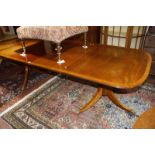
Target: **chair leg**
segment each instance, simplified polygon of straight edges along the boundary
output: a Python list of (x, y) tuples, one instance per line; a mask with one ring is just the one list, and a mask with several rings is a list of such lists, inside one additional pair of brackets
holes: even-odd
[(21, 40), (22, 47), (23, 51), (21, 55), (20, 53), (21, 56), (26, 57), (26, 49), (25, 42), (22, 38)]
[(87, 32), (85, 32), (84, 35), (84, 45), (81, 47), (85, 48), (88, 48), (87, 43)]
[(62, 64), (66, 62), (63, 60), (61, 60), (61, 52), (62, 48), (60, 43), (58, 43), (56, 49), (55, 50), (57, 51), (57, 55), (58, 59), (57, 62), (58, 64)]
[(28, 82), (29, 68), (26, 64), (25, 66), (24, 77), (24, 79), (22, 87), (22, 91), (25, 90), (26, 87)]
[(3, 60), (3, 58), (0, 58), (0, 64), (2, 64)]

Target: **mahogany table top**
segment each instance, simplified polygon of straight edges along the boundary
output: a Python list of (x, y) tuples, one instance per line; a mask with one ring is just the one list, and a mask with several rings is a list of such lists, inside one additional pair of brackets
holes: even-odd
[[(91, 81), (116, 88), (120, 88), (127, 89), (136, 87), (142, 84), (146, 79), (149, 73), (151, 65), (152, 60), (150, 54), (145, 51), (141, 50), (129, 49), (117, 47), (109, 46), (98, 45), (90, 46), (87, 50), (79, 46), (69, 48), (65, 49), (62, 53), (62, 57), (65, 61), (65, 63), (60, 65), (56, 63), (56, 56), (53, 54), (48, 54), (44, 52), (43, 53), (39, 52), (39, 53), (31, 51), (30, 53), (29, 50), (26, 59), (20, 55), (17, 51), (22, 48), (20, 44), (16, 44), (16, 45), (9, 48), (3, 49), (0, 50), (0, 56), (6, 58), (38, 67), (43, 68), (60, 73)], [(36, 40), (28, 43), (29, 46), (36, 44)]]

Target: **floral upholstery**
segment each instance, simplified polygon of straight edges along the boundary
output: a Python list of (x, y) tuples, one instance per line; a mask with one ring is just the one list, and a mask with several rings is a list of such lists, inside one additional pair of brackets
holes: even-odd
[(23, 39), (37, 39), (51, 41), (55, 43), (60, 43), (64, 40), (75, 35), (89, 31), (87, 26), (22, 26), (17, 29), (17, 32), (18, 38)]

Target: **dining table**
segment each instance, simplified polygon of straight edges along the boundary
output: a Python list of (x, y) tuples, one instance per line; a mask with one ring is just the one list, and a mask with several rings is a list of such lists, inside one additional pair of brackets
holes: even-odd
[(103, 96), (107, 96), (111, 101), (122, 109), (128, 112), (134, 113), (134, 111), (128, 107), (117, 98), (113, 90), (114, 89), (126, 90), (131, 89), (138, 87), (144, 83), (147, 78), (149, 74), (152, 60), (151, 56), (148, 52), (143, 49), (131, 49), (122, 47), (110, 46), (105, 45), (97, 44), (92, 45), (87, 48), (82, 48), (82, 46), (73, 46), (69, 48), (63, 49), (61, 57), (66, 62), (62, 64), (58, 64), (56, 56), (54, 52), (41, 52), (41, 50), (33, 50), (33, 48), (29, 49), (30, 46), (34, 46), (39, 42), (34, 40), (27, 42), (27, 53), (24, 57), (21, 55), (22, 51), (22, 48), (19, 42), (13, 43), (17, 46), (10, 46), (5, 44), (6, 49), (1, 47), (0, 54), (1, 59), (8, 59), (17, 62), (19, 62), (25, 65), (25, 70), (24, 87), (27, 83), (29, 66), (33, 66), (56, 72), (62, 74), (96, 83), (98, 87), (97, 86), (97, 90), (91, 100), (82, 107), (79, 111), (80, 113), (85, 111), (93, 106)]

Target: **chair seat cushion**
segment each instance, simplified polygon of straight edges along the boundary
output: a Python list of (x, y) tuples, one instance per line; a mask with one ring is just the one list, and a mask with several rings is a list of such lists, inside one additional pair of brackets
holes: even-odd
[(89, 31), (87, 26), (22, 26), (17, 29), (17, 32), (18, 38), (23, 39), (35, 39), (46, 40), (51, 41), (55, 43), (60, 43), (64, 40), (75, 35)]

